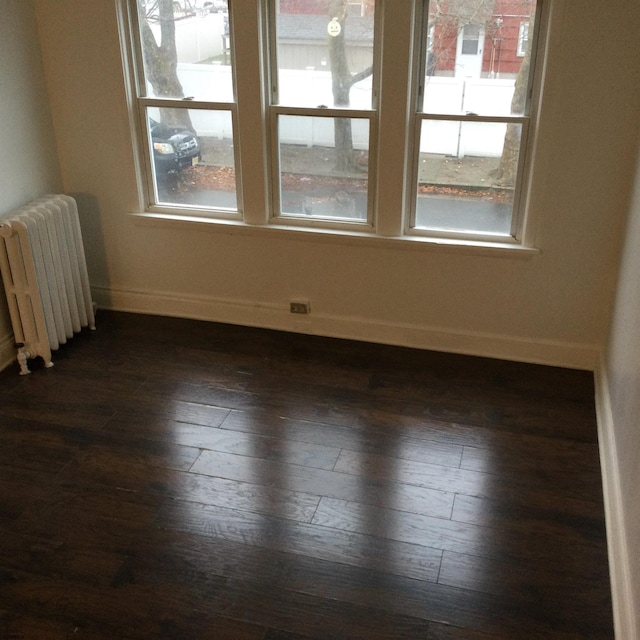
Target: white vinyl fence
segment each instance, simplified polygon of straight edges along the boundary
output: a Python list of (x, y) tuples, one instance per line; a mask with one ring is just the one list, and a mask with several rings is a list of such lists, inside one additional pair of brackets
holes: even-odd
[[(515, 80), (471, 79), (428, 77), (427, 82), (428, 101), (424, 108), (431, 113), (471, 113), (499, 115), (509, 115)], [(466, 156), (499, 157), (502, 152), (506, 125), (501, 123), (477, 123), (433, 120), (424, 123), (421, 139), (421, 152), (461, 157)], [(186, 96), (196, 96), (198, 100), (233, 101), (231, 70), (228, 65), (178, 63), (178, 74)], [(300, 104), (300, 96), (305, 96), (305, 106), (325, 105), (331, 93), (331, 74), (327, 71), (290, 70), (281, 72), (281, 104)], [(280, 139), (282, 143), (332, 147), (334, 143), (332, 119), (319, 117), (285, 117), (280, 124)], [(222, 138), (231, 138), (231, 120), (228, 112), (191, 110), (191, 119), (198, 135)], [(351, 89), (351, 106), (355, 108), (370, 108), (370, 78)], [(369, 145), (369, 125), (366, 119), (355, 119), (352, 127), (354, 148), (367, 149)]]

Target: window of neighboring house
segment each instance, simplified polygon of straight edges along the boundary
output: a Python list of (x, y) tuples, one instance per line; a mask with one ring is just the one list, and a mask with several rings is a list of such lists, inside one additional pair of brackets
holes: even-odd
[[(450, 0), (446, 3), (423, 0), (395, 4), (376, 1), (314, 0), (188, 0), (190, 11), (170, 0), (118, 0), (126, 8), (133, 45), (129, 57), (146, 194), (149, 212), (231, 219), (246, 225), (310, 228), (317, 232), (421, 238), (443, 237), (516, 244), (521, 241), (531, 123), (537, 24), (542, 0)], [(412, 32), (417, 33), (413, 54), (408, 50)]]
[[(423, 65), (427, 72), (421, 71), (415, 130), (415, 189), (408, 233), (458, 237), (520, 239), (522, 231), (522, 213), (525, 191), (525, 166), (528, 156), (528, 142), (531, 138), (531, 93), (535, 56), (532, 40), (524, 39), (526, 31), (520, 30), (518, 45), (522, 42), (526, 48), (523, 57), (515, 56), (515, 34), (511, 37), (512, 46), (507, 46), (510, 29), (488, 11), (483, 15), (480, 3), (472, 18), (476, 21), (482, 17), (488, 33), (493, 35), (493, 47), (476, 39), (486, 29), (475, 24), (464, 24), (460, 33), (460, 23), (468, 19), (469, 3), (452, 1), (446, 5), (425, 2), (423, 37)], [(477, 72), (454, 77), (450, 56), (456, 31), (462, 35), (461, 51), (476, 58), (464, 62)], [(532, 23), (540, 7), (540, 0), (513, 0), (511, 9), (529, 17)], [(495, 67), (499, 62), (501, 73), (495, 74)], [(503, 31), (495, 32), (496, 23)]]
[(479, 51), (481, 30), (480, 26), (476, 24), (468, 24), (463, 27), (461, 53), (465, 55), (477, 55)]
[(326, 1), (315, 3), (315, 13), (307, 14), (277, 12), (273, 2), (270, 7), (271, 72), (272, 76), (270, 113), (273, 136), (272, 172), (275, 178), (273, 218), (286, 219), (288, 223), (319, 221), (372, 225), (369, 159), (375, 152), (373, 133), (375, 112), (373, 88), (374, 84), (374, 40), (375, 2), (370, 2), (365, 16), (360, 3)]
[(518, 40), (517, 49), (517, 55), (521, 57), (525, 56), (528, 44), (529, 38), (529, 22), (521, 22), (519, 28)]

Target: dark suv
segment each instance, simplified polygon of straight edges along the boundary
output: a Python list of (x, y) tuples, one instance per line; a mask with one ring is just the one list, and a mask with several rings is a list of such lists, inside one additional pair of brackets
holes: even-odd
[(200, 159), (200, 146), (197, 137), (190, 131), (177, 127), (171, 127), (150, 119), (150, 131), (152, 140), (155, 169), (157, 174), (175, 173), (187, 167), (196, 165)]

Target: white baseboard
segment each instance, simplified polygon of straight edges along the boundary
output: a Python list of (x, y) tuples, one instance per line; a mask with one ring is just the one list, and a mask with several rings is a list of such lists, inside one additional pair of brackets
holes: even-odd
[(640, 637), (636, 626), (634, 604), (632, 584), (629, 569), (630, 549), (627, 541), (621, 490), (619, 479), (619, 470), (617, 450), (614, 434), (614, 423), (606, 368), (601, 361), (596, 368), (595, 377), (596, 406), (600, 455), (604, 497), (607, 536), (615, 631), (616, 640), (636, 640)]
[(16, 361), (16, 350), (13, 332), (0, 338), (0, 372)]
[(302, 333), (462, 354), (581, 369), (594, 370), (600, 354), (597, 345), (521, 339), (517, 337), (476, 332), (464, 332), (415, 324), (393, 324), (375, 321), (360, 317), (342, 317), (319, 314), (312, 309), (309, 317), (289, 313), (288, 303), (279, 305), (233, 300), (215, 299), (204, 296), (183, 296), (171, 293), (152, 292), (94, 287), (93, 293), (99, 307), (113, 310), (188, 318)]

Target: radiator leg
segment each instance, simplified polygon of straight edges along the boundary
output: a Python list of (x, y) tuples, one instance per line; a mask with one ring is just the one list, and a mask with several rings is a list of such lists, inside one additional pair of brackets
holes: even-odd
[(29, 354), (23, 347), (19, 347), (17, 351), (17, 358), (20, 368), (20, 375), (27, 375), (31, 373), (28, 367), (27, 362)]
[[(17, 352), (17, 357), (18, 363), (20, 367), (20, 375), (27, 375), (31, 373), (27, 363), (29, 358), (33, 356), (28, 350), (23, 347), (18, 347)], [(44, 363), (46, 368), (50, 368), (54, 366), (53, 361), (44, 359)]]

